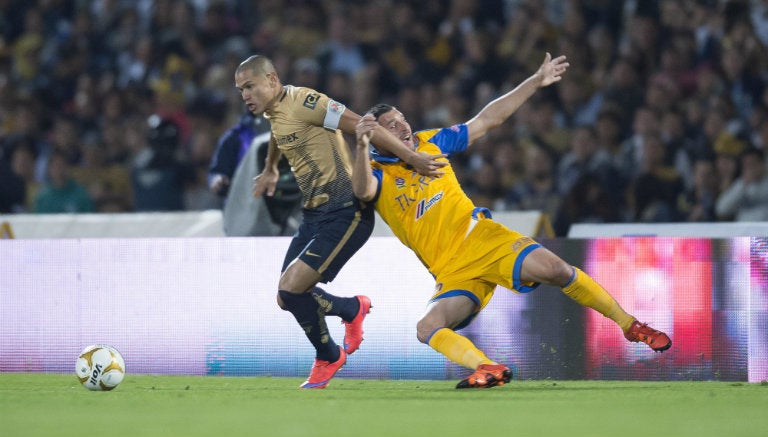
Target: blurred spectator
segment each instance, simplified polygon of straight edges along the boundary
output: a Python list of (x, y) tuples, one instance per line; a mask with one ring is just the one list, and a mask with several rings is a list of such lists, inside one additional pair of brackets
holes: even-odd
[(224, 199), (228, 196), (233, 176), (239, 164), (256, 139), (258, 147), (269, 139), (269, 121), (262, 116), (257, 117), (250, 112), (246, 110), (241, 116), (236, 125), (232, 126), (218, 139), (215, 151), (208, 169), (208, 186), (212, 192)]
[(349, 23), (344, 7), (338, 7), (331, 11), (327, 19), (328, 39), (318, 47), (318, 58), (323, 70), (329, 74), (339, 73), (344, 74), (348, 77), (353, 77), (364, 68), (366, 62), (362, 44), (355, 38), (354, 29)]
[(321, 88), (320, 85), (320, 67), (318, 63), (314, 58), (308, 57), (303, 57), (298, 59), (294, 62), (292, 71), (291, 71), (293, 79), (291, 83), (295, 83), (296, 85), (317, 89)]
[(568, 144), (569, 131), (563, 127), (558, 126), (556, 118), (557, 111), (555, 103), (551, 100), (546, 98), (538, 98), (538, 101), (535, 97), (531, 99), (530, 117), (527, 120), (527, 126), (528, 130), (525, 135), (528, 139), (527, 142), (532, 142), (544, 146), (558, 161), (561, 156), (567, 152)]
[(525, 178), (529, 167), (533, 165), (533, 162), (529, 160), (529, 155), (528, 148), (523, 148), (511, 134), (503, 134), (499, 131), (495, 132), (490, 132), (488, 136), (492, 138), (492, 149), (491, 161), (498, 175), (499, 183), (500, 188), (505, 192), (509, 192), (517, 183)]
[[(35, 165), (37, 157), (37, 152), (33, 143), (27, 138), (16, 142), (11, 152), (11, 156), (10, 163), (12, 172), (24, 181), (24, 199), (22, 203), (17, 205), (14, 212), (33, 212), (35, 198), (39, 190), (40, 184), (37, 179), (35, 173)], [(5, 187), (5, 183), (1, 186)]]
[(718, 180), (718, 193), (726, 192), (739, 176), (741, 171), (739, 160), (739, 156), (746, 149), (746, 144), (727, 132), (722, 132), (714, 143), (715, 163)]
[(718, 218), (727, 220), (734, 219), (738, 221), (751, 221), (756, 222), (768, 220), (768, 170), (764, 151), (756, 148), (749, 148), (740, 155), (741, 171), (741, 176), (735, 180), (733, 184), (717, 198), (716, 211)]
[(72, 117), (60, 114), (55, 117), (51, 130), (46, 142), (42, 143), (42, 148), (38, 162), (37, 175), (38, 180), (44, 180), (47, 174), (47, 168), (50, 157), (53, 153), (61, 153), (65, 158), (69, 166), (79, 165), (81, 159), (82, 133), (76, 120)]
[(631, 210), (630, 221), (655, 223), (679, 221), (679, 214), (677, 208), (677, 202), (684, 189), (684, 184), (678, 172), (672, 167), (666, 164), (665, 157), (665, 147), (659, 135), (655, 134), (645, 135), (643, 146), (643, 152), (639, 165), (639, 171), (630, 183), (627, 203)]
[(504, 194), (499, 182), (499, 177), (496, 170), (492, 164), (488, 162), (483, 162), (476, 171), (472, 173), (472, 177), (466, 190), (467, 194), (472, 200), (476, 206), (488, 208), (492, 210), (497, 209), (501, 209), (499, 202), (502, 198)]
[(626, 177), (631, 178), (635, 177), (640, 169), (643, 159), (646, 138), (654, 135), (658, 135), (659, 131), (659, 120), (656, 114), (649, 108), (644, 106), (637, 109), (634, 113), (632, 125), (632, 135), (622, 142), (617, 160), (617, 164), (622, 174)]
[(610, 154), (597, 146), (594, 130), (591, 126), (581, 126), (575, 128), (570, 139), (570, 149), (560, 160), (556, 168), (558, 192), (562, 195), (569, 193), (575, 183), (583, 174), (590, 173), (594, 174), (609, 195), (617, 204), (621, 204), (622, 195), (626, 182), (622, 180), (622, 176), (614, 166)]
[(698, 160), (706, 160), (711, 159), (711, 154), (699, 155), (694, 148), (693, 142), (689, 140), (686, 136), (687, 131), (683, 114), (673, 108), (664, 112), (661, 116), (660, 126), (662, 139), (665, 145), (665, 159), (666, 163), (673, 166), (681, 176), (687, 188), (691, 188), (694, 184), (693, 169), (693, 163)]
[(598, 114), (595, 125), (595, 141), (600, 149), (608, 153), (615, 162), (618, 158), (620, 151), (623, 138), (622, 133), (622, 126), (621, 113), (619, 110), (608, 105), (604, 105)]
[(559, 113), (562, 118), (562, 124), (570, 128), (588, 125), (593, 125), (596, 123), (599, 111), (602, 105), (602, 95), (593, 91), (595, 91), (590, 80), (589, 76), (577, 69), (574, 73), (564, 77), (556, 88), (559, 98), (560, 108)]
[[(634, 114), (635, 110), (642, 104), (644, 96), (642, 83), (640, 73), (635, 65), (627, 58), (621, 57), (613, 63), (610, 70), (608, 79), (603, 89), (605, 102), (613, 102), (627, 114)], [(632, 126), (623, 126), (624, 130), (629, 130)]]
[(720, 57), (720, 66), (723, 73), (727, 89), (725, 90), (739, 118), (746, 120), (749, 116), (753, 106), (765, 87), (764, 78), (759, 77), (766, 72), (759, 70), (766, 68), (766, 57), (765, 52), (751, 30), (749, 21), (744, 17), (736, 20), (730, 27), (722, 42)]
[(180, 136), (179, 127), (173, 122), (154, 114), (147, 120), (147, 131), (146, 144), (134, 158), (134, 163), (131, 172), (131, 182), (134, 195), (134, 205), (136, 211), (177, 211), (185, 209), (183, 196), (186, 186), (194, 179), (189, 167), (177, 157), (180, 144)]
[(23, 212), (25, 209), (24, 205), (25, 201), (25, 185), (24, 180), (12, 171), (11, 167), (7, 161), (0, 159), (0, 188), (0, 213)]
[(575, 182), (570, 191), (564, 198), (552, 223), (556, 236), (562, 237), (567, 236), (571, 225), (577, 223), (611, 223), (623, 221), (618, 207), (605, 190), (603, 186), (593, 173), (585, 173)]
[(133, 210), (133, 197), (130, 179), (130, 172), (125, 166), (110, 162), (107, 159), (105, 147), (95, 139), (83, 145), (81, 165), (71, 168), (72, 178), (86, 189), (94, 203), (96, 212), (125, 212)]
[(93, 201), (84, 187), (73, 179), (71, 175), (70, 165), (66, 156), (61, 150), (54, 150), (50, 156), (47, 171), (48, 178), (39, 191), (34, 202), (34, 213), (87, 213), (95, 211)]
[(718, 196), (717, 181), (718, 183), (714, 162), (710, 159), (701, 158), (693, 163), (692, 176), (692, 183), (684, 192), (680, 197), (678, 201), (678, 208), (685, 221), (690, 222), (712, 222), (717, 220), (715, 213), (715, 202)]
[(524, 159), (526, 164), (524, 178), (519, 181), (508, 191), (505, 201), (505, 209), (512, 210), (538, 210), (547, 215), (551, 220), (556, 216), (560, 203), (561, 196), (557, 189), (553, 159), (550, 153), (541, 147), (533, 145), (526, 148), (524, 152)]

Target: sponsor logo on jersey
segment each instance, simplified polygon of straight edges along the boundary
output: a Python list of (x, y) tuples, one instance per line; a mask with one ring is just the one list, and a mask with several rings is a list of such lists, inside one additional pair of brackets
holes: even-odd
[(280, 136), (276, 138), (275, 137), (275, 141), (278, 146), (286, 144), (291, 143), (298, 140), (298, 136), (297, 133), (291, 133), (291, 134)]
[(405, 180), (402, 178), (399, 177), (395, 178), (395, 184), (398, 190), (403, 189), (406, 187)]
[(319, 99), (319, 95), (314, 93), (309, 93), (306, 97), (302, 105), (310, 109), (315, 109), (316, 106)]
[(415, 220), (419, 219), (433, 206), (442, 199), (443, 195), (442, 191), (427, 200), (423, 199), (417, 204), (416, 209)]

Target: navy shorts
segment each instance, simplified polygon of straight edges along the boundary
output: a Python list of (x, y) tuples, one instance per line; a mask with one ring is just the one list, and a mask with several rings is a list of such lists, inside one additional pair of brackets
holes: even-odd
[(284, 260), (282, 271), (284, 271), (297, 257), (322, 275), (321, 282), (326, 283), (332, 281), (346, 263), (365, 243), (372, 233), (375, 221), (374, 210), (371, 206), (364, 209), (355, 206), (323, 214), (320, 218), (312, 218), (308, 220), (306, 215), (290, 244)]

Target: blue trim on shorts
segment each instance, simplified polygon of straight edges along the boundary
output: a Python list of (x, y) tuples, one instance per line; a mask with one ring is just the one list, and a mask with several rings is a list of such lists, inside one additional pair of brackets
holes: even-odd
[(568, 281), (562, 288), (567, 287), (573, 283), (576, 279), (577, 275), (577, 272), (573, 265), (572, 267), (571, 265), (572, 273), (572, 274)]
[(525, 286), (521, 284), (520, 279), (520, 274), (523, 262), (526, 256), (532, 251), (543, 246), (537, 243), (526, 247), (521, 251), (516, 260), (515, 264), (513, 268), (512, 280), (514, 289), (521, 293), (527, 293), (532, 291), (536, 289), (541, 283), (535, 283), (530, 286)]
[[(469, 291), (465, 290), (457, 289), (459, 290), (451, 290), (438, 296), (434, 298), (429, 301), (431, 303), (444, 298), (459, 296), (465, 296), (469, 298), (474, 302), (478, 308), (481, 302), (480, 302), (479, 298)], [(469, 316), (463, 320), (454, 327), (449, 329), (455, 330), (454, 331), (462, 329), (470, 324), (479, 312), (475, 311)], [(433, 331), (432, 335), (435, 333)]]

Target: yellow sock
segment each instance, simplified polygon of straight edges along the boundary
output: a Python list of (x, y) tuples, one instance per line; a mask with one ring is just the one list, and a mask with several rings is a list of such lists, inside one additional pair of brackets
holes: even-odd
[(574, 267), (576, 275), (575, 279), (568, 285), (561, 290), (572, 299), (580, 304), (594, 309), (615, 322), (621, 327), (622, 331), (627, 331), (635, 318), (625, 312), (611, 295), (591, 277), (579, 269)]
[(430, 347), (442, 354), (455, 363), (474, 370), (481, 364), (497, 364), (491, 360), (467, 338), (448, 328), (443, 328), (436, 331), (429, 340)]

